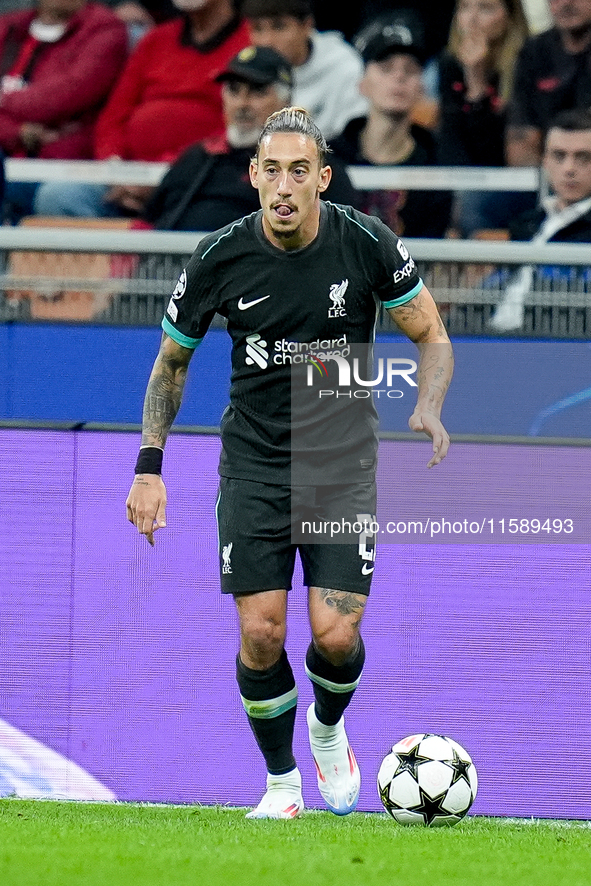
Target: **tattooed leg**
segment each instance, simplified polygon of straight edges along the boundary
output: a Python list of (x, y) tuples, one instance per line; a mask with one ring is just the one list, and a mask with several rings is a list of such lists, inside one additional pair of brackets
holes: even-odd
[[(340, 723), (339, 732), (343, 755), (343, 761), (347, 761), (347, 742), (341, 718), (359, 683), (365, 659), (365, 651), (359, 628), (367, 597), (363, 595), (326, 588), (311, 587), (309, 593), (310, 622), (312, 627), (313, 638), (306, 655), (306, 672), (313, 685), (315, 702), (308, 714), (308, 724), (311, 730), (311, 741), (316, 762), (319, 766), (317, 742), (313, 740), (318, 730), (317, 723), (323, 724), (322, 734), (326, 731), (326, 727), (336, 727)], [(332, 749), (333, 733), (330, 729), (327, 735), (330, 739)], [(358, 792), (358, 777), (354, 786)], [(333, 771), (330, 765), (326, 771)]]
[(357, 652), (361, 644), (359, 629), (367, 599), (365, 595), (327, 588), (309, 587), (309, 613), (314, 645), (320, 654), (333, 664), (339, 666)]

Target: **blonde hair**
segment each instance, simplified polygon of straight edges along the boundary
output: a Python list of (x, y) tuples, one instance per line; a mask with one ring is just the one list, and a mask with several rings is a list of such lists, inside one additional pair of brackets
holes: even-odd
[[(509, 100), (512, 91), (516, 61), (520, 50), (529, 32), (527, 20), (520, 0), (501, 0), (508, 13), (508, 20), (505, 35), (492, 49), (491, 53), (492, 71), (499, 76), (499, 96), (505, 102)], [(460, 0), (456, 0), (456, 4), (450, 29), (447, 50), (460, 64), (459, 51), (461, 39), (458, 23), (458, 13)]]
[(321, 169), (326, 165), (327, 157), (330, 150), (323, 134), (310, 115), (303, 107), (289, 106), (273, 113), (267, 118), (259, 137), (256, 150), (256, 156), (258, 157), (260, 147), (263, 141), (267, 136), (277, 133), (296, 133), (307, 137), (314, 141), (317, 147)]

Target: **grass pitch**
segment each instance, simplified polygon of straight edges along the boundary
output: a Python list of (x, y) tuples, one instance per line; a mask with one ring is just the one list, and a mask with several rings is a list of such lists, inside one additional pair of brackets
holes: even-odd
[(454, 828), (426, 829), (400, 827), (385, 814), (355, 813), (341, 819), (328, 812), (308, 812), (298, 821), (246, 821), (245, 810), (216, 807), (147, 806), (131, 804), (87, 804), (0, 799), (0, 883), (4, 886), (184, 886), (346, 886), (423, 886), (588, 886), (591, 881), (591, 827), (586, 823), (467, 818)]

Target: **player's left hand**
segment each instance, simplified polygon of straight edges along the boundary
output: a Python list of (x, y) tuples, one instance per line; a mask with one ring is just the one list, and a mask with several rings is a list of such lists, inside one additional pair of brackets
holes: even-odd
[(450, 444), (450, 438), (445, 428), (438, 417), (432, 413), (428, 412), (415, 411), (411, 416), (408, 423), (411, 430), (418, 433), (423, 432), (427, 434), (433, 441), (433, 456), (426, 467), (431, 468), (439, 463), (446, 457)]

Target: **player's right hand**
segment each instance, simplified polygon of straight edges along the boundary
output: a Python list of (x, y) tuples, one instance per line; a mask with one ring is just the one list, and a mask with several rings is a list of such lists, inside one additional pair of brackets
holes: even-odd
[(137, 474), (135, 478), (126, 501), (127, 517), (147, 539), (150, 545), (154, 546), (154, 531), (166, 527), (166, 519), (165, 512), (167, 500), (166, 488), (161, 476), (153, 474)]

